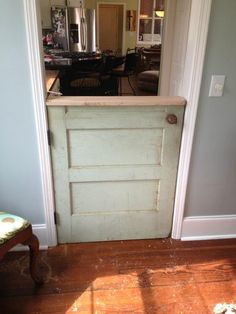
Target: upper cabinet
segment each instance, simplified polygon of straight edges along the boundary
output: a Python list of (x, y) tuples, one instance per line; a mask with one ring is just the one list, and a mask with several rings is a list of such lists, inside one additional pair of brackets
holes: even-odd
[(41, 24), (43, 29), (50, 29), (51, 27), (51, 4), (49, 0), (40, 0), (40, 4), (41, 18)]
[(43, 29), (49, 29), (52, 27), (51, 20), (51, 6), (64, 6), (66, 5), (66, 1), (64, 0), (41, 0), (38, 2), (40, 2), (41, 20), (41, 24)]
[(58, 6), (56, 5), (61, 6), (66, 6), (66, 0), (49, 0), (50, 4), (50, 6)]
[(41, 24), (43, 29), (49, 29), (52, 27), (51, 22), (51, 7), (54, 6), (66, 6), (66, 5), (70, 7), (78, 7), (83, 6), (83, 0), (40, 0), (39, 3), (40, 1), (41, 20)]
[(164, 0), (139, 0), (138, 25), (137, 40), (138, 44), (161, 44), (162, 32), (163, 27), (164, 9)]
[(83, 0), (67, 0), (67, 6), (72, 7), (79, 7), (83, 6)]

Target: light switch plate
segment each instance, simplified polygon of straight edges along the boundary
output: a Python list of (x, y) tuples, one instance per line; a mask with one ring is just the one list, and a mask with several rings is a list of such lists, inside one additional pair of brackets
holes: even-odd
[(223, 94), (225, 79), (225, 75), (213, 75), (211, 79), (211, 81), (209, 93), (209, 97), (221, 97)]

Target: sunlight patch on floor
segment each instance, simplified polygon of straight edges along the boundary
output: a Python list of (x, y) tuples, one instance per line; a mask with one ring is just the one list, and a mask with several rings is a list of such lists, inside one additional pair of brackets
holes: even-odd
[[(132, 272), (127, 279), (127, 274), (123, 275), (118, 274), (110, 276), (100, 277), (96, 278), (85, 291), (83, 291), (68, 309), (64, 314), (79, 313), (94, 314), (103, 311), (108, 311), (112, 310), (112, 305), (117, 303), (117, 308), (122, 308), (126, 307), (127, 302), (127, 298), (132, 298), (132, 303), (134, 302), (144, 307), (143, 302), (143, 296), (140, 288), (137, 294), (137, 284), (139, 281), (139, 277), (137, 273)], [(131, 295), (127, 296), (127, 291), (122, 293), (120, 289), (125, 289), (130, 288)], [(132, 295), (132, 288), (136, 289), (135, 290), (135, 295)], [(111, 282), (113, 283), (111, 287)]]

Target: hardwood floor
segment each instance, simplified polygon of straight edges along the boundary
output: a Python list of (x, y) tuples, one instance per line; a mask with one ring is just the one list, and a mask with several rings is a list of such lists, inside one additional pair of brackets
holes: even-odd
[(0, 314), (57, 313), (89, 313), (93, 314), (114, 313), (148, 313), (168, 314), (177, 313), (196, 314), (213, 313), (214, 304), (236, 302), (236, 239), (224, 240), (189, 242), (182, 242), (169, 239), (161, 239), (157, 240), (123, 241), (61, 245), (42, 252), (41, 270), (45, 278), (45, 285), (36, 289), (28, 273), (28, 252), (9, 253), (0, 265)]
[[(137, 97), (138, 96), (156, 96), (157, 94), (157, 90), (156, 92), (146, 91), (138, 88), (138, 81), (137, 76), (131, 76), (130, 79), (132, 85), (135, 91)], [(122, 78), (122, 90), (124, 95), (127, 96), (133, 96), (132, 91), (128, 83), (128, 82), (127, 78)]]

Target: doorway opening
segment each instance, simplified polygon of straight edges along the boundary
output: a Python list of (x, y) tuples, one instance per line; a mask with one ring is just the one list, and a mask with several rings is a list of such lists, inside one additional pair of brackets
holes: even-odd
[[(177, 187), (172, 235), (173, 238), (180, 238), (185, 196), (187, 184), (189, 163), (190, 163), (191, 149), (193, 139), (201, 80), (208, 29), (211, 7), (211, 0), (192, 0), (192, 6), (190, 20), (188, 27), (187, 49), (183, 74), (183, 84), (184, 86), (182, 96), (186, 98), (188, 103), (185, 114), (185, 124), (191, 127), (184, 128), (183, 132), (179, 166), (179, 172), (177, 182)], [(36, 1), (24, 0), (25, 7), (26, 27), (30, 65), (33, 89), (33, 97), (36, 114), (40, 161), (42, 169), (42, 183), (44, 187), (43, 191), (45, 203), (45, 207), (47, 230), (49, 235), (49, 245), (54, 245), (56, 241), (55, 228), (53, 217), (53, 195), (52, 184), (48, 189), (47, 182), (51, 182), (50, 160), (48, 151), (47, 134), (47, 125), (45, 115), (45, 105), (43, 76), (42, 61), (40, 53), (41, 47), (40, 43), (41, 39), (37, 14), (38, 10)], [(104, 97), (104, 102), (112, 103), (112, 99)]]

